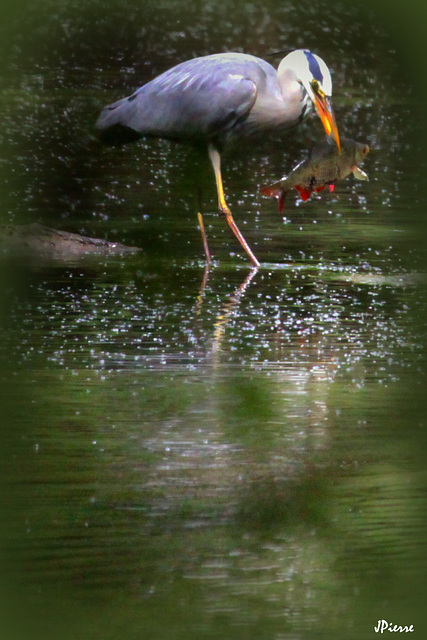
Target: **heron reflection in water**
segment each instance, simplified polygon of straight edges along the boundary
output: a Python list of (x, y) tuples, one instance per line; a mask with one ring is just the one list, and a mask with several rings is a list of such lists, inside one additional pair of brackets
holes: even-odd
[[(259, 266), (258, 261), (237, 226), (225, 199), (221, 171), (221, 151), (228, 142), (276, 131), (291, 129), (303, 121), (314, 106), (327, 135), (332, 135), (340, 149), (339, 136), (331, 101), (332, 85), (329, 69), (322, 59), (308, 50), (294, 50), (283, 58), (277, 70), (263, 59), (243, 53), (223, 53), (204, 56), (186, 61), (168, 70), (141, 87), (131, 95), (105, 107), (102, 111), (96, 124), (102, 140), (110, 144), (123, 144), (145, 136), (154, 136), (206, 147), (215, 175), (219, 211), (224, 215), (229, 226), (254, 265)], [(200, 211), (198, 217), (208, 264), (211, 259)]]

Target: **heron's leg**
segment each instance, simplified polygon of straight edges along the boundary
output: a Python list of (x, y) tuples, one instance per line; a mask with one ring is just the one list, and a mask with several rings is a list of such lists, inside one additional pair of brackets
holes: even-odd
[(200, 208), (197, 214), (197, 215), (199, 226), (201, 233), (203, 244), (207, 262), (207, 264), (211, 264), (211, 258), (205, 230), (203, 218)]
[(234, 234), (249, 257), (254, 266), (258, 267), (260, 264), (250, 248), (235, 222), (231, 212), (225, 200), (224, 191), (222, 182), (220, 154), (213, 145), (209, 144), (208, 149), (209, 157), (211, 161), (215, 175), (217, 189), (219, 210), (225, 215), (227, 223)]
[(202, 211), (202, 195), (201, 191), (202, 191), (200, 184), (197, 189), (197, 217), (202, 238), (205, 253), (208, 266), (211, 262), (211, 257), (207, 240), (204, 223)]

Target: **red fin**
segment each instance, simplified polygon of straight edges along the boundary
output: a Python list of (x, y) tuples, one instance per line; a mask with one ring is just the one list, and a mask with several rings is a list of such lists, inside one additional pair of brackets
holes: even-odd
[(287, 192), (275, 186), (266, 186), (262, 187), (260, 191), (262, 195), (273, 197), (277, 198), (279, 203), (279, 212), (283, 212), (285, 197)]
[(335, 186), (334, 184), (330, 184), (329, 187), (330, 192), (332, 193), (334, 190)]
[(312, 192), (312, 190), (308, 189), (306, 189), (297, 185), (295, 188), (298, 192), (302, 200), (305, 201), (309, 199)]
[(322, 186), (315, 189), (316, 194), (318, 192), (319, 192), (323, 191), (325, 187), (325, 185)]
[(278, 198), (280, 197), (281, 191), (280, 189), (274, 186), (268, 185), (270, 186), (265, 186), (260, 189), (261, 194), (266, 196), (270, 196)]

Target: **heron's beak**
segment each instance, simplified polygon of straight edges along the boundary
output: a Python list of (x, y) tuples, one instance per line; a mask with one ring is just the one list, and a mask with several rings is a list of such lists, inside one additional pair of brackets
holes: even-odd
[(340, 153), (341, 151), (341, 147), (338, 130), (332, 105), (331, 98), (315, 92), (314, 99), (314, 105), (317, 113), (323, 125), (327, 135), (332, 135)]

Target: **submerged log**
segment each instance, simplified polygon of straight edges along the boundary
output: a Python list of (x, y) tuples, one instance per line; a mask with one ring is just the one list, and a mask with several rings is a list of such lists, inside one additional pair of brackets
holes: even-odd
[(85, 256), (108, 256), (140, 252), (138, 247), (127, 246), (117, 242), (111, 242), (101, 239), (83, 236), (79, 234), (56, 230), (38, 223), (23, 225), (0, 225), (0, 252), (4, 255), (17, 255), (23, 257), (36, 258), (52, 260), (71, 260)]

